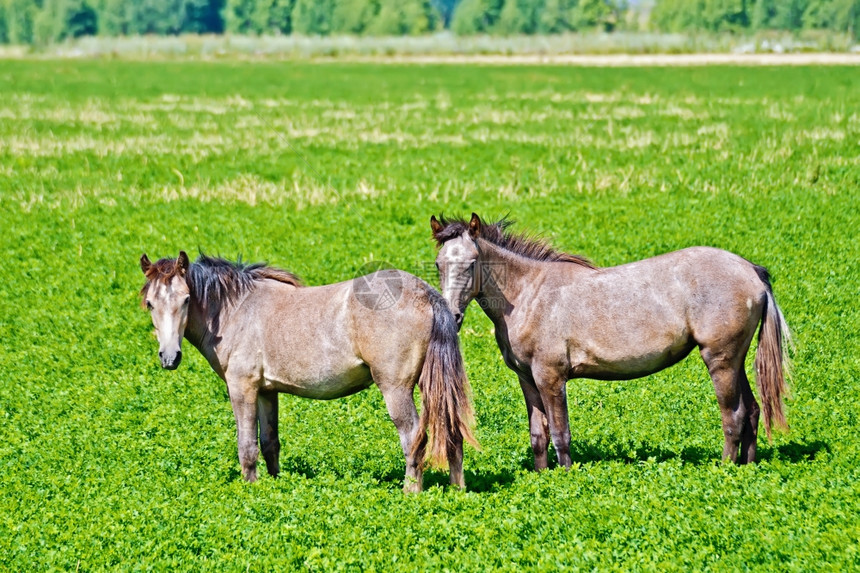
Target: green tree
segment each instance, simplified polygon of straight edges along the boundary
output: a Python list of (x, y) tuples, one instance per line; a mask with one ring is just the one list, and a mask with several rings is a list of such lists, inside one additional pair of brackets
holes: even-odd
[(771, 28), (773, 20), (776, 14), (776, 4), (775, 0), (756, 0), (753, 7), (751, 17), (751, 27), (755, 30), (762, 30)]
[(380, 8), (378, 0), (336, 0), (333, 10), (332, 17), (332, 32), (344, 34), (363, 34), (368, 28), (379, 12)]
[(459, 0), (432, 0), (433, 6), (441, 19), (440, 23), (441, 27), (446, 28), (450, 27), (451, 20), (454, 10), (459, 2)]
[[(747, 10), (747, 0), (660, 0), (655, 6), (651, 14), (651, 24), (655, 29), (665, 32), (674, 32), (709, 31), (713, 32), (743, 29), (749, 27), (750, 21), (760, 17), (754, 10), (752, 16)], [(773, 0), (761, 0), (767, 2)]]
[(40, 44), (44, 44), (61, 41), (70, 37), (74, 38), (89, 35), (95, 35), (98, 30), (97, 11), (85, 0), (45, 0), (37, 14), (34, 23), (33, 42)]
[(805, 29), (830, 28), (833, 24), (834, 8), (834, 2), (827, 0), (810, 0), (804, 11), (802, 18), (803, 26)]
[[(653, 28), (660, 31), (671, 32), (709, 31), (714, 32), (744, 29), (750, 27), (750, 22), (767, 21), (770, 17), (767, 5), (756, 5), (751, 12), (748, 8), (748, 0), (659, 0), (652, 11), (650, 22)], [(759, 0), (765, 3), (780, 0)]]
[(333, 0), (297, 0), (291, 12), (293, 32), (306, 35), (328, 35), (331, 31), (333, 4)]
[(100, 0), (96, 7), (99, 18), (99, 23), (98, 30), (99, 34), (107, 36), (115, 36), (126, 35), (130, 33), (131, 20), (134, 18), (134, 8), (128, 0)]
[(128, 33), (135, 34), (157, 34), (164, 35), (182, 33), (185, 20), (185, 0), (137, 0), (130, 3), (132, 7), (128, 28)]
[(588, 29), (600, 27), (608, 28), (611, 24), (614, 13), (614, 5), (608, 0), (581, 0), (571, 11), (571, 23), (575, 29)]
[(838, 30), (848, 32), (856, 42), (860, 33), (860, 0), (834, 0), (834, 25)]
[(255, 23), (256, 7), (259, 0), (227, 0), (223, 13), (224, 24), (227, 32), (235, 34), (252, 34), (259, 33)]
[(429, 0), (381, 0), (379, 12), (367, 28), (368, 33), (375, 35), (416, 35), (434, 29), (438, 16)]
[(806, 9), (807, 0), (775, 0), (775, 13), (772, 21), (772, 27), (776, 29), (787, 30), (798, 30), (802, 28), (803, 24), (803, 15)]
[(291, 13), (293, 6), (291, 0), (253, 0), (248, 24), (249, 32), (256, 34), (288, 34), (292, 31), (291, 20)]
[(90, 35), (96, 35), (98, 31), (98, 16), (96, 10), (90, 4), (85, 1), (75, 2), (72, 9), (67, 8), (66, 17), (66, 27), (67, 35), (74, 38)]
[(55, 41), (59, 33), (59, 20), (57, 16), (59, 9), (59, 0), (45, 0), (41, 9), (36, 11), (33, 23), (31, 43), (42, 45)]
[(807, 29), (827, 29), (839, 32), (846, 32), (854, 35), (857, 29), (858, 19), (860, 15), (860, 0), (809, 0), (802, 17), (803, 27)]
[(833, 0), (809, 0), (802, 16), (803, 27), (806, 29), (836, 29), (837, 12), (839, 3)]
[(182, 27), (182, 32), (195, 33), (222, 33), (224, 30), (224, 22), (222, 14), (224, 10), (224, 0), (185, 0), (185, 16)]
[(451, 22), (451, 30), (458, 35), (469, 35), (486, 33), (493, 29), (498, 21), (504, 0), (463, 0), (454, 10)]
[(545, 0), (544, 6), (538, 17), (537, 24), (537, 32), (543, 34), (549, 34), (560, 33), (572, 29), (570, 20), (570, 16), (577, 3), (576, 0)]
[(705, 0), (703, 6), (702, 23), (705, 30), (718, 32), (721, 31), (734, 30), (747, 27), (749, 24), (749, 20), (746, 9), (746, 0)]
[(5, 0), (6, 27), (8, 40), (10, 44), (28, 44), (32, 42), (34, 38), (34, 25), (37, 12), (36, 4), (30, 0)]
[(501, 11), (498, 22), (495, 28), (496, 32), (507, 35), (518, 34), (531, 34), (536, 31), (538, 18), (540, 12), (543, 7), (543, 0), (506, 0)]
[(0, 2), (0, 44), (5, 44), (9, 43), (8, 34), (8, 29), (6, 11), (6, 6), (4, 2)]

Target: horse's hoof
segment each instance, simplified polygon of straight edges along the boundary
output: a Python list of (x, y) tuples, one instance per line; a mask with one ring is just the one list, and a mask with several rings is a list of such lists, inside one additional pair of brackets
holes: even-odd
[(404, 493), (408, 494), (415, 493), (420, 493), (422, 490), (422, 483), (412, 478), (407, 477), (405, 481), (403, 489)]

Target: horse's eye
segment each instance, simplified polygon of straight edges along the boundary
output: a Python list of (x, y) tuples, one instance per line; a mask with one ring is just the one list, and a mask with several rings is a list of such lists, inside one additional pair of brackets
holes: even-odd
[(189, 304), (190, 300), (190, 296), (187, 296), (183, 302), (183, 306), (187, 306)]
[(149, 300), (146, 300), (146, 308), (150, 311), (154, 310), (153, 309), (153, 306)]
[(435, 262), (435, 264), (437, 271), (440, 270), (440, 266), (438, 262), (439, 261)]

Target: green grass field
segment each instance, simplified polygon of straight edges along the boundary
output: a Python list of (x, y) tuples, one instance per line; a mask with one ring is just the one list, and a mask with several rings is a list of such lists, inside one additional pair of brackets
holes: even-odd
[[(860, 74), (856, 68), (678, 68), (604, 69), (341, 64), (52, 61), (5, 61), (0, 70), (0, 569), (286, 571), (295, 569), (448, 570), (452, 571), (590, 569), (836, 570), (860, 568), (860, 156)], [(676, 367), (643, 379), (624, 382), (571, 381), (568, 385), (574, 469), (533, 474), (525, 409), (517, 381), (501, 362), (489, 322), (474, 304), (460, 333), (484, 451), (465, 453), (467, 493), (446, 488), (447, 474), (431, 471), (421, 496), (402, 495), (403, 459), (378, 389), (328, 403), (281, 396), (282, 477), (246, 484), (240, 478), (233, 417), (224, 385), (190, 345), (177, 372), (161, 371), (149, 316), (139, 306), (139, 256), (175, 256), (180, 249), (271, 262), (317, 284), (347, 280), (368, 261), (386, 261), (436, 283), (428, 218), (442, 211), (495, 217), (510, 212), (520, 225), (605, 267), (700, 243), (729, 249), (771, 269), (775, 293), (797, 340), (789, 433), (759, 439), (760, 464), (742, 467), (721, 464), (722, 437), (718, 407), (704, 365), (695, 353)]]

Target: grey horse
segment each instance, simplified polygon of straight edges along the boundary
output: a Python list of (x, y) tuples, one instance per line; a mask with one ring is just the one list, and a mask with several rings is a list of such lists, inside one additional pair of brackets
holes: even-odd
[[(150, 311), (159, 344), (161, 367), (174, 370), (180, 363), (183, 337), (196, 347), (226, 384), (237, 425), (238, 452), (244, 480), (257, 480), (258, 438), (268, 472), (275, 477), (279, 473), (278, 392), (284, 392), (304, 397), (325, 400), (350, 395), (377, 383), (398, 433), (406, 461), (405, 492), (421, 491), (425, 452), (434, 466), (450, 465), (450, 483), (463, 488), (463, 440), (477, 445), (470, 429), (472, 418), (468, 381), (463, 368), (456, 323), (443, 298), (425, 282), (403, 271), (385, 270), (351, 281), (316, 287), (304, 287), (293, 273), (261, 264), (247, 264), (201, 255), (192, 265), (184, 251), (177, 258), (151, 262), (144, 253), (139, 262), (147, 281), (141, 290), (142, 304)], [(413, 399), (416, 383), (423, 398), (420, 420)]]
[(768, 436), (773, 424), (786, 427), (782, 398), (789, 393), (784, 374), (788, 367), (789, 330), (773, 295), (767, 270), (729, 252), (709, 247), (694, 247), (619, 266), (599, 269), (583, 257), (557, 251), (541, 240), (508, 231), (508, 220), (486, 225), (474, 212), (470, 220), (430, 217), (431, 228), (440, 250), (436, 260), (443, 294), (460, 324), (469, 301), (475, 299), (494, 324), (496, 339), (506, 365), (517, 374), (527, 405), (535, 470), (547, 468), (548, 429), (561, 466), (570, 467), (570, 434), (565, 381), (575, 378), (614, 380), (642, 377), (675, 364), (697, 346), (712, 378), (721, 413), (725, 441), (722, 458), (742, 463), (755, 461), (760, 408), (752, 393), (743, 363), (755, 332), (760, 324), (759, 341), (755, 359), (756, 379)]

